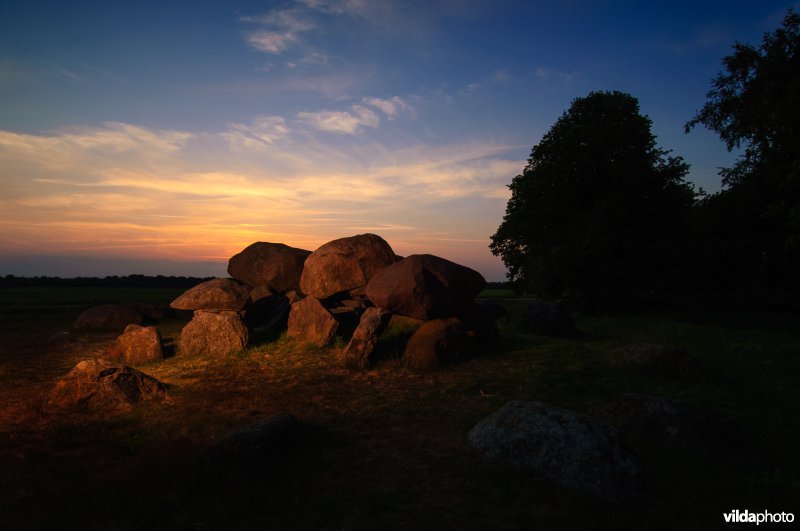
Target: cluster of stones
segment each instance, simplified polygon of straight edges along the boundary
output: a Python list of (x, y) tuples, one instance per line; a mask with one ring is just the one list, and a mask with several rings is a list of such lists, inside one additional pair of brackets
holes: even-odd
[(341, 363), (351, 367), (366, 367), (376, 346), (378, 338), (391, 319), (404, 319), (419, 327), (408, 343), (404, 356), (409, 368), (429, 369), (441, 364), (467, 357), (478, 343), (495, 341), (498, 335), (494, 319), (473, 300), (486, 284), (484, 278), (474, 270), (428, 253), (399, 258), (385, 240), (374, 234), (363, 234), (330, 241), (312, 252), (276, 243), (256, 242), (231, 258), (228, 267), (230, 278), (213, 280), (194, 287), (170, 304), (175, 309), (194, 311), (194, 317), (181, 333), (179, 341), (181, 353), (224, 353), (241, 349), (248, 344), (248, 331), (257, 333), (272, 328), (286, 326), (288, 336), (321, 347), (329, 345), (338, 333), (346, 336), (354, 329), (348, 344), (340, 353)]

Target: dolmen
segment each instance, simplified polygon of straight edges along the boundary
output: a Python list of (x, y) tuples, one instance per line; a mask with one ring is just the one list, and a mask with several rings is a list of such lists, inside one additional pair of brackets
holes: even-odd
[(422, 254), (399, 257), (382, 237), (368, 233), (332, 240), (312, 252), (278, 243), (255, 242), (231, 258), (228, 267), (230, 278), (209, 280), (189, 290), (170, 304), (173, 309), (194, 311), (193, 318), (180, 334), (179, 353), (188, 355), (203, 353), (223, 355), (246, 347), (250, 338), (266, 330), (286, 329), (287, 336), (319, 348), (330, 346), (338, 335), (349, 341), (339, 352), (339, 361), (346, 367), (364, 368), (370, 365), (380, 336), (394, 315), (412, 322), (419, 328), (409, 340), (404, 356), (405, 364), (412, 369), (427, 370), (469, 357), (482, 344), (496, 343), (499, 336), (493, 317), (474, 299), (485, 286), (485, 280), (477, 271), (434, 255)]

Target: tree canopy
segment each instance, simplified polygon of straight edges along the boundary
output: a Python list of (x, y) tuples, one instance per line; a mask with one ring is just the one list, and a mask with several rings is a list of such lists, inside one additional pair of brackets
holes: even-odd
[(535, 294), (548, 298), (569, 297), (591, 305), (602, 305), (653, 294), (664, 286), (665, 271), (678, 266), (672, 260), (695, 195), (693, 188), (683, 180), (689, 168), (682, 160), (657, 147), (649, 118), (640, 114), (638, 102), (632, 95), (616, 92), (591, 92), (587, 97), (576, 99), (533, 149), (523, 173), (515, 177), (509, 187), (512, 193), (501, 225), (492, 237), (491, 251), (502, 258), (508, 269), (508, 279), (523, 284)]
[(706, 240), (704, 250), (710, 260), (710, 277), (723, 288), (759, 299), (794, 296), (800, 287), (797, 272), (800, 267), (800, 96), (800, 15), (789, 9), (779, 29), (764, 35), (760, 47), (736, 42), (732, 54), (723, 59), (724, 70), (713, 80), (706, 104), (686, 126), (687, 133), (700, 123), (718, 134), (729, 149), (744, 148), (734, 167), (722, 169), (723, 191), (708, 198), (701, 207), (699, 229)]
[(761, 46), (757, 48), (748, 44), (736, 43), (732, 54), (723, 58), (724, 70), (712, 81), (712, 89), (707, 93), (708, 101), (686, 127), (687, 132), (700, 123), (718, 134), (730, 150), (744, 145), (744, 153), (733, 168), (725, 169), (722, 174), (725, 185), (734, 185), (750, 177), (765, 165), (796, 163), (800, 155), (797, 148), (800, 143), (800, 35), (800, 15), (790, 10), (785, 17), (781, 28), (764, 35)]

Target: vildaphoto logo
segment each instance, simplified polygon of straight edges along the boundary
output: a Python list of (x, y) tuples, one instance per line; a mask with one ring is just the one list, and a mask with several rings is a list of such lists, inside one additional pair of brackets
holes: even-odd
[(741, 511), (736, 509), (728, 513), (722, 513), (726, 523), (754, 523), (758, 525), (762, 523), (790, 523), (794, 522), (794, 514), (785, 512), (775, 513), (771, 513), (767, 511), (759, 512), (751, 512), (748, 510)]

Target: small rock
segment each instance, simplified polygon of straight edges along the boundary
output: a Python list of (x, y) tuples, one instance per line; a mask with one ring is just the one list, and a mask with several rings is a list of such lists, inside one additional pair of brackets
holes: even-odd
[(279, 294), (278, 292), (274, 291), (267, 286), (261, 285), (263, 286), (257, 286), (251, 289), (249, 295), (251, 302), (257, 302), (262, 299), (272, 297)]
[(54, 346), (72, 343), (76, 341), (75, 335), (67, 331), (59, 331), (52, 335), (45, 343), (49, 346)]
[(290, 291), (286, 293), (285, 294), (285, 298), (286, 297), (290, 304), (290, 305), (303, 299), (304, 297), (302, 294), (297, 291), (293, 290)]
[(164, 359), (164, 355), (161, 335), (157, 329), (153, 326), (142, 327), (142, 326), (132, 324), (127, 326), (123, 334), (118, 337), (115, 344), (111, 350), (113, 357), (120, 359), (121, 362), (131, 365), (135, 365)]

